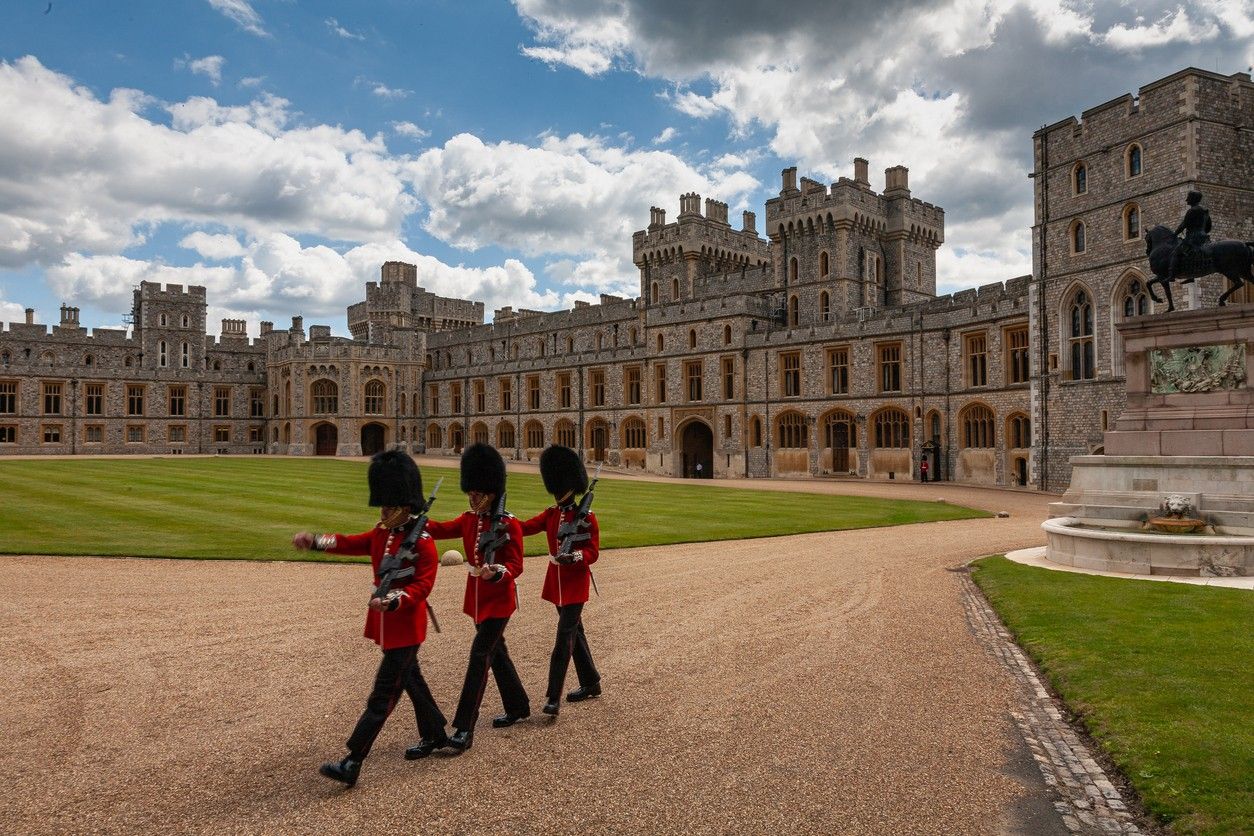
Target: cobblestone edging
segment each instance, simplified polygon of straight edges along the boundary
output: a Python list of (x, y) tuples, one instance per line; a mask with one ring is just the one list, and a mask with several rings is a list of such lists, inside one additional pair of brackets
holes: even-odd
[(967, 619), (978, 639), (1009, 672), (1019, 687), (1020, 702), (1011, 714), (1042, 773), (1045, 783), (1053, 789), (1057, 797), (1054, 804), (1069, 832), (1084, 834), (1145, 834), (1135, 822), (1120, 793), (1065, 718), (1059, 701), (1049, 694), (1032, 663), (1018, 646), (968, 574), (959, 575)]

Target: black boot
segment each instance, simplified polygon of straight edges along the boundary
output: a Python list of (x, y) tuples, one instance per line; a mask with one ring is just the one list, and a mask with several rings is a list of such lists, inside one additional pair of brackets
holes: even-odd
[(438, 738), (433, 739), (423, 738), (414, 746), (408, 747), (405, 751), (404, 756), (406, 760), (418, 760), (429, 756), (436, 750), (450, 746), (450, 740), (446, 735), (442, 735)]
[(552, 716), (556, 718), (558, 716), (560, 708), (560, 703), (559, 698), (552, 697), (547, 699), (542, 709), (544, 714)]
[(518, 715), (507, 713), (498, 716), (493, 719), (492, 724), (494, 728), (503, 728), (511, 726), (517, 722), (530, 716), (530, 712), (524, 714)]
[(461, 752), (467, 751), (471, 748), (473, 740), (473, 730), (466, 730), (456, 729), (453, 734), (448, 739), (448, 743), (449, 747)]
[(322, 765), (319, 770), (320, 774), (331, 779), (342, 783), (349, 787), (353, 787), (357, 781), (361, 766), (361, 761), (352, 759), (350, 755), (338, 762), (329, 762)]
[(600, 683), (588, 686), (582, 686), (568, 693), (566, 699), (570, 702), (579, 702), (596, 697), (600, 696), (602, 692)]

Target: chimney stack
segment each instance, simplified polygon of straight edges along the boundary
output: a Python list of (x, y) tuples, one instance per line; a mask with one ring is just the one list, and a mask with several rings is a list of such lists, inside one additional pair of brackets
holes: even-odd
[(25, 324), (31, 325), (35, 324), (35, 309), (29, 307), (25, 309)]
[(756, 233), (756, 216), (754, 212), (749, 211), (745, 211), (742, 213), (743, 221), (743, 231)]
[(869, 187), (869, 161), (863, 158), (859, 157), (854, 159), (854, 182), (863, 186)]
[(797, 191), (797, 169), (795, 166), (788, 168), (782, 170), (782, 187), (781, 194)]

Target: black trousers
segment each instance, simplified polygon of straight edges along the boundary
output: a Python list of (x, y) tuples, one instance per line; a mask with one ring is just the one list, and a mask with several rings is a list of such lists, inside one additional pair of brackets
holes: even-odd
[(581, 618), (584, 603), (575, 603), (556, 607), (558, 614), (557, 634), (550, 661), (547, 697), (552, 700), (560, 699), (569, 664), (573, 658), (580, 686), (590, 687), (600, 683), (600, 676), (594, 664), (586, 638)]
[(476, 633), (472, 643), (466, 675), (453, 724), (458, 730), (472, 730), (477, 720), (490, 669), (495, 678), (506, 712), (517, 717), (530, 714), (529, 700), (508, 652), (503, 633), (508, 623), (508, 618), (487, 619), (476, 626)]
[(419, 644), (406, 647), (385, 650), (365, 709), (346, 744), (351, 757), (356, 760), (362, 760), (368, 755), (375, 740), (402, 693), (407, 693), (413, 703), (418, 730), (423, 738), (437, 739), (445, 735), (446, 720), (434, 700), (421, 672), (417, 656)]

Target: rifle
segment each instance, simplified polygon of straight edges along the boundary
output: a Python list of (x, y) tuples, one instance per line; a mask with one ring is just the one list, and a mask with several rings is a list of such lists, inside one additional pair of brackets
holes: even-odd
[[(395, 598), (396, 593), (391, 589), (396, 582), (414, 576), (416, 555), (414, 551), (414, 546), (425, 528), (430, 509), (436, 499), (436, 495), (443, 481), (443, 476), (437, 482), (429, 498), (424, 504), (419, 514), (410, 517), (414, 525), (394, 555), (385, 555), (379, 565), (379, 582), (371, 596), (387, 602)], [(441, 632), (439, 624), (429, 604), (427, 611), (437, 632)]]
[(559, 562), (574, 563), (583, 558), (572, 556), (570, 560), (562, 561), (563, 556), (573, 555), (573, 550), (578, 543), (587, 541), (591, 538), (589, 517), (591, 505), (594, 497), (594, 492), (602, 464), (600, 463), (588, 488), (581, 499), (577, 512), (571, 520), (560, 525), (557, 534), (559, 545), (557, 557)]
[(477, 541), (476, 550), (480, 558), (480, 566), (485, 566), (495, 563), (494, 554), (509, 540), (508, 527), (506, 521), (507, 514), (505, 508), (506, 492), (502, 491), (494, 503), (491, 515), (491, 523), (488, 529), (480, 533)]

